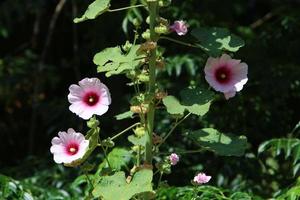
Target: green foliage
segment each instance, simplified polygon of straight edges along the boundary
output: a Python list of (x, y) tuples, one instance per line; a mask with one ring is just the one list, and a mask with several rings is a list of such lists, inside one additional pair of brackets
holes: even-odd
[(90, 4), (85, 12), (80, 18), (76, 18), (74, 19), (74, 23), (77, 23), (92, 19), (94, 19), (98, 16), (106, 12), (110, 6), (110, 0), (95, 0), (94, 2)]
[(187, 111), (196, 115), (201, 116), (205, 115), (208, 111), (212, 100), (214, 96), (213, 92), (199, 88), (188, 88), (183, 90), (182, 90), (180, 94), (181, 98), (181, 101), (179, 101), (173, 96), (168, 96), (163, 99), (163, 102), (167, 109), (168, 113), (172, 114), (173, 115), (183, 115), (185, 111)]
[(280, 195), (275, 198), (278, 200), (299, 200), (300, 198), (300, 182), (299, 177), (296, 183), (296, 184), (289, 188), (284, 190), (281, 193), (280, 191)]
[(125, 73), (138, 67), (140, 63), (140, 62), (139, 58), (142, 56), (137, 56), (137, 50), (139, 49), (140, 45), (133, 45), (128, 53), (124, 53), (120, 47), (117, 47), (107, 48), (100, 52), (95, 55), (93, 61), (96, 65), (98, 65), (97, 71), (100, 72), (106, 72), (106, 76), (108, 77), (114, 75)]
[(171, 56), (166, 58), (166, 70), (169, 76), (171, 76), (175, 71), (175, 75), (177, 76), (181, 75), (184, 70), (191, 76), (195, 76), (196, 75), (196, 71), (199, 66), (199, 61), (201, 61), (201, 59), (198, 55), (196, 56), (189, 54), (185, 54), (183, 55), (179, 55)]
[(244, 152), (247, 147), (247, 138), (244, 136), (236, 136), (232, 134), (225, 134), (218, 131), (212, 128), (207, 128), (199, 130), (188, 133), (188, 137), (192, 139), (199, 145), (204, 148), (215, 152), (216, 154), (224, 156), (241, 156), (245, 153)]
[(158, 189), (157, 194), (157, 199), (170, 200), (176, 199), (177, 200), (186, 200), (190, 199), (199, 200), (212, 200), (210, 199), (219, 200), (253, 200), (252, 195), (246, 193), (240, 192), (235, 192), (231, 193), (226, 190), (224, 190), (221, 188), (210, 186), (200, 186), (196, 187), (162, 187)]
[(105, 200), (128, 200), (132, 198), (134, 196), (141, 193), (148, 192), (152, 192), (152, 177), (153, 175), (152, 170), (147, 169), (143, 169), (141, 170), (136, 172), (133, 177), (131, 181), (126, 180), (124, 172), (116, 172), (114, 175), (101, 177), (98, 179), (100, 179), (95, 188), (93, 191), (93, 195), (96, 197), (101, 197)]
[(274, 157), (279, 155), (282, 153), (284, 153), (286, 159), (291, 156), (293, 160), (293, 172), (294, 176), (296, 175), (300, 168), (300, 162), (299, 164), (300, 156), (300, 140), (296, 138), (280, 138), (276, 139), (273, 139), (266, 141), (260, 145), (258, 149), (258, 153), (260, 154), (268, 150), (270, 150), (272, 154)]
[(209, 55), (214, 56), (218, 56), (224, 51), (236, 52), (237, 51), (243, 46), (244, 46), (244, 42), (242, 39), (235, 35), (230, 33), (227, 29), (214, 27), (215, 28), (198, 28), (192, 31), (192, 35), (197, 38), (200, 43), (199, 46), (200, 47), (206, 51)]
[[(116, 147), (107, 155), (107, 160), (105, 159), (99, 166), (98, 172), (105, 168), (107, 168), (110, 166), (112, 169), (113, 170), (117, 170), (117, 171), (121, 170), (122, 167), (127, 167), (132, 157), (131, 153), (127, 150), (123, 148), (118, 148)], [(108, 165), (107, 161), (108, 159), (109, 164), (110, 165)]]

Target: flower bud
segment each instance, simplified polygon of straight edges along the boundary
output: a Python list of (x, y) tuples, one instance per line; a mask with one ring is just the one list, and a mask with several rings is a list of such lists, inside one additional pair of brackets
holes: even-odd
[(137, 79), (142, 82), (149, 82), (150, 78), (148, 74), (141, 74), (137, 76)]
[(89, 121), (87, 121), (87, 126), (92, 129), (94, 129), (99, 126), (100, 123), (99, 122), (94, 115), (92, 118), (91, 117)]
[(146, 40), (150, 40), (150, 31), (148, 28), (146, 31), (142, 33), (142, 37)]
[(164, 69), (165, 65), (165, 62), (161, 60), (157, 60), (156, 63), (156, 67), (159, 69)]
[(155, 32), (158, 34), (168, 34), (169, 32), (169, 28), (167, 26), (163, 25), (158, 25), (160, 26), (155, 27)]
[(139, 113), (146, 114), (148, 111), (148, 105), (146, 104), (139, 104), (141, 105), (132, 106), (130, 107), (130, 111), (134, 113)]
[(140, 138), (141, 137), (142, 137), (146, 134), (146, 130), (145, 127), (137, 127), (134, 131), (135, 135)]
[(188, 31), (188, 25), (185, 21), (181, 20), (178, 20), (174, 22), (174, 24), (169, 27), (171, 31), (175, 31), (177, 34), (177, 35), (181, 36), (185, 35)]
[(121, 47), (125, 50), (124, 51), (128, 52), (132, 46), (132, 45), (127, 39), (126, 43)]

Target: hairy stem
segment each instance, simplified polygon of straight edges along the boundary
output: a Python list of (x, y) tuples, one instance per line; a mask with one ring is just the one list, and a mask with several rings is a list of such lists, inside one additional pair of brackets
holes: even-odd
[[(148, 131), (145, 148), (145, 162), (149, 164), (152, 164), (152, 160), (153, 156), (152, 153), (153, 143), (152, 138), (154, 125), (155, 105), (154, 101), (151, 101), (149, 105), (149, 110), (147, 116), (147, 129)], [(156, 18), (157, 18), (158, 10), (158, 2), (155, 0), (148, 0), (148, 4), (150, 20), (150, 37), (151, 41), (156, 42), (157, 40), (157, 36), (155, 32)], [(150, 79), (149, 83), (148, 92), (150, 95), (154, 96), (155, 92), (156, 74), (156, 48), (150, 51), (149, 66), (149, 71)]]
[(146, 7), (144, 5), (140, 4), (141, 5), (137, 5), (125, 7), (116, 9), (109, 9), (108, 12), (114, 12), (126, 10), (134, 8), (142, 7)]
[(138, 123), (136, 123), (130, 126), (117, 134), (110, 139), (113, 140), (120, 136), (124, 133), (125, 133), (135, 127), (141, 124), (139, 121)]

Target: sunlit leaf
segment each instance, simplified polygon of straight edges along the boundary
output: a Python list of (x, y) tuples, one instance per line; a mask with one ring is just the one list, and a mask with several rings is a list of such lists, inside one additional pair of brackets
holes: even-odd
[(152, 178), (153, 174), (152, 170), (146, 169), (142, 169), (134, 174), (131, 181), (128, 183), (126, 180), (125, 173), (121, 171), (122, 172), (116, 172), (114, 175), (101, 177), (97, 183), (96, 182), (95, 188), (93, 192), (94, 197), (101, 197), (105, 200), (129, 200), (134, 196), (141, 193), (148, 192), (152, 192)]
[(180, 102), (176, 97), (172, 96), (168, 96), (163, 99), (163, 102), (166, 107), (168, 113), (176, 115), (183, 115), (185, 111), (188, 111), (199, 116), (201, 116), (205, 115), (208, 111), (210, 107), (211, 101), (212, 101), (214, 96), (213, 92), (206, 90), (198, 88), (188, 88), (180, 92), (181, 100)]
[(80, 18), (76, 18), (74, 19), (74, 23), (77, 23), (82, 22), (88, 20), (94, 19), (98, 16), (102, 14), (107, 11), (110, 6), (110, 0), (95, 0), (94, 2), (90, 4), (85, 12)]
[[(117, 170), (119, 171), (124, 166), (128, 166), (126, 165), (130, 162), (132, 155), (131, 157), (131, 153), (127, 150), (123, 148), (114, 148), (107, 156), (107, 158), (109, 162), (110, 166), (113, 170)], [(100, 170), (106, 167), (109, 167), (107, 162), (105, 158), (102, 163), (99, 166), (99, 170), (102, 171)]]
[(218, 131), (212, 128), (207, 128), (199, 130), (188, 133), (188, 137), (194, 140), (197, 144), (206, 149), (211, 150), (217, 154), (223, 156), (241, 156), (245, 153), (244, 152), (247, 147), (247, 138), (244, 136), (238, 136), (231, 134), (227, 134), (221, 133)]
[(244, 46), (244, 41), (239, 37), (235, 35), (230, 33), (226, 28), (220, 28), (214, 27), (212, 28), (199, 28), (195, 29), (192, 31), (192, 35), (200, 42), (198, 45), (199, 46), (206, 51), (209, 55), (214, 56), (219, 56), (222, 52), (223, 50), (227, 51), (234, 52), (238, 51), (240, 48)]
[(123, 73), (126, 73), (127, 71), (135, 69), (140, 64), (139, 57), (142, 57), (136, 54), (140, 46), (138, 45), (133, 45), (128, 53), (123, 52), (120, 47), (117, 47), (107, 48), (100, 52), (95, 55), (93, 61), (96, 65), (98, 65), (97, 71), (100, 72), (106, 72), (107, 77)]

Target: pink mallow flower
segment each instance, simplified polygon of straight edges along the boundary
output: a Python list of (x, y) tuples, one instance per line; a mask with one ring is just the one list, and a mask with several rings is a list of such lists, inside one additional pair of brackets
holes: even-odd
[(204, 173), (199, 173), (194, 177), (193, 182), (198, 185), (204, 184), (210, 181), (211, 177), (212, 176), (208, 176)]
[(212, 87), (217, 91), (224, 93), (225, 98), (228, 99), (235, 96), (236, 92), (241, 91), (244, 85), (248, 80), (247, 76), (248, 70), (248, 64), (244, 63), (239, 60), (233, 59), (227, 54), (223, 54), (220, 58), (215, 58), (209, 57), (207, 61), (204, 69), (205, 73), (205, 78), (211, 87)]
[(179, 161), (179, 157), (176, 153), (172, 153), (169, 157), (169, 158), (171, 165), (176, 165)]
[(70, 111), (77, 114), (80, 117), (86, 120), (90, 118), (95, 114), (98, 115), (102, 115), (107, 112), (108, 108), (111, 103), (111, 98), (110, 93), (107, 87), (97, 78), (84, 78), (83, 80), (79, 81), (79, 85), (73, 84), (69, 87), (69, 92), (68, 99), (71, 104), (69, 107)]
[(71, 128), (64, 132), (59, 132), (58, 135), (60, 137), (54, 137), (51, 142), (52, 144), (50, 151), (53, 155), (54, 157), (54, 161), (59, 164), (62, 163), (68, 164), (71, 163), (76, 160), (82, 158), (88, 149), (89, 144), (89, 140), (85, 140), (85, 139), (84, 135), (78, 132), (76, 132)]
[(186, 22), (182, 20), (178, 20), (174, 22), (174, 24), (169, 27), (171, 31), (175, 31), (179, 36), (181, 36), (185, 35), (188, 31), (188, 26)]

